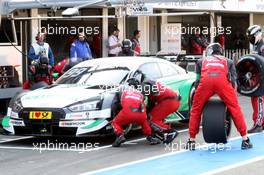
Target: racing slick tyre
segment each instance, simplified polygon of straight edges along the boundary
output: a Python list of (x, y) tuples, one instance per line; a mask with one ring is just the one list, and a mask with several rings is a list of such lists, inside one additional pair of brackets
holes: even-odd
[(46, 82), (42, 81), (41, 82), (35, 83), (34, 83), (30, 89), (31, 90), (35, 90), (39, 88), (47, 87), (48, 85)]
[(231, 116), (226, 106), (220, 99), (212, 98), (211, 98), (204, 107), (203, 112), (202, 123), (202, 127), (203, 135), (205, 142), (210, 143), (217, 143), (215, 144), (223, 143), (227, 143), (228, 136), (230, 135), (231, 127)]
[(250, 54), (252, 55), (246, 55), (241, 58), (236, 65), (237, 75), (238, 92), (243, 95), (248, 96), (263, 96), (264, 94), (264, 57), (254, 54)]

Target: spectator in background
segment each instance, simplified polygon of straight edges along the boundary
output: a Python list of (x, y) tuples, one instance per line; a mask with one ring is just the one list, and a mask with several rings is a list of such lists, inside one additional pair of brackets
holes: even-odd
[(33, 43), (30, 48), (29, 53), (29, 63), (30, 65), (32, 61), (39, 61), (40, 57), (47, 57), (48, 59), (49, 65), (54, 66), (54, 58), (53, 53), (48, 43), (44, 42), (46, 33), (39, 32), (35, 38), (36, 39), (36, 43)]
[(235, 50), (238, 49), (243, 49), (244, 41), (245, 41), (245, 37), (241, 34), (237, 32), (233, 38), (234, 44), (233, 42), (233, 47)]
[(136, 56), (139, 56), (141, 53), (141, 47), (139, 41), (140, 36), (141, 38), (141, 34), (140, 30), (135, 30), (134, 33), (132, 40), (131, 38), (132, 46), (132, 50), (134, 50)]
[(225, 45), (225, 38), (224, 34), (218, 34), (215, 38), (215, 42), (218, 43), (223, 47), (221, 48), (226, 48), (224, 47)]
[(202, 49), (202, 51), (204, 51), (210, 43), (209, 44), (207, 36), (202, 33), (201, 32), (200, 37)]
[(191, 49), (191, 54), (202, 55), (203, 53), (203, 48), (201, 42), (202, 42), (200, 37), (199, 34), (200, 33), (196, 33), (190, 37), (191, 48), (190, 51)]
[(80, 32), (78, 35), (78, 39), (74, 41), (71, 45), (70, 52), (70, 61), (73, 61), (78, 60), (79, 62), (82, 61), (88, 60), (92, 58), (92, 54), (89, 45), (85, 39), (86, 39), (84, 32)]
[(94, 57), (99, 58), (101, 57), (101, 36), (98, 34), (97, 34), (93, 36), (92, 44), (91, 44), (94, 55)]
[(117, 29), (114, 29), (109, 37), (108, 42), (109, 51), (108, 55), (109, 57), (113, 57), (118, 56), (118, 55), (121, 50), (121, 46), (122, 46), (119, 42), (118, 35), (119, 37), (119, 31), (120, 33), (119, 29), (115, 28)]

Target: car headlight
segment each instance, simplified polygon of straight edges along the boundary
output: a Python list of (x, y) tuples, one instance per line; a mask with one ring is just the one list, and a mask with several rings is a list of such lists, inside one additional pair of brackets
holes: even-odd
[(22, 111), (23, 106), (22, 105), (21, 99), (19, 98), (18, 98), (13, 102), (12, 111), (18, 113), (21, 109)]
[(95, 110), (99, 109), (99, 105), (100, 101), (94, 101), (90, 102), (87, 102), (73, 105), (69, 107), (68, 107), (70, 111), (75, 112), (88, 111)]

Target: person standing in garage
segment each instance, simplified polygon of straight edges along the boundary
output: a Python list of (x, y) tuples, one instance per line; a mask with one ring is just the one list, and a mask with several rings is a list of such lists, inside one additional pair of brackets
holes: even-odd
[(163, 135), (164, 137), (163, 143), (168, 144), (170, 143), (175, 139), (178, 134), (178, 132), (167, 124), (164, 123), (165, 118), (170, 114), (177, 111), (180, 105), (181, 96), (170, 88), (171, 87), (166, 86), (160, 82), (145, 78), (144, 79), (142, 83), (142, 86), (145, 92), (144, 93), (148, 98), (148, 108), (150, 112), (149, 113), (150, 124), (153, 131), (159, 135)]
[(46, 34), (41, 32), (39, 32), (35, 38), (37, 42), (32, 44), (32, 46), (30, 48), (28, 56), (29, 60), (29, 65), (34, 61), (39, 61), (41, 57), (45, 57), (48, 58), (49, 65), (54, 66), (54, 58), (53, 53), (48, 43), (44, 42), (45, 40)]
[(239, 105), (237, 96), (236, 95), (236, 74), (233, 62), (232, 60), (229, 60), (223, 56), (223, 49), (219, 43), (212, 43), (207, 47), (206, 52), (206, 57), (203, 59), (198, 61), (197, 66), (197, 87), (196, 91), (194, 95), (193, 101), (190, 113), (189, 132), (190, 137), (186, 145), (186, 149), (195, 150), (195, 139), (196, 135), (199, 131), (200, 124), (202, 111), (205, 104), (213, 95), (217, 94), (226, 105), (231, 114), (236, 127), (242, 137), (241, 149), (249, 149), (253, 147), (247, 135), (247, 129), (245, 121), (244, 116)]
[(121, 52), (122, 49), (121, 48), (122, 45), (119, 43), (119, 39), (118, 38), (120, 30), (116, 28), (112, 31), (112, 32), (108, 39), (108, 50), (109, 48), (108, 55), (110, 57), (114, 57), (118, 56), (119, 52)]
[[(260, 97), (254, 96), (252, 97), (251, 98), (251, 102), (253, 109), (253, 114), (252, 119), (253, 117), (254, 124), (252, 128), (248, 130), (248, 133), (253, 133), (262, 132), (264, 124), (263, 115), (264, 115), (263, 110), (264, 110), (263, 105), (264, 96)], [(253, 46), (253, 52), (254, 52), (259, 55), (264, 57), (264, 43), (262, 37), (262, 31), (261, 27), (257, 25), (252, 25), (254, 26), (250, 26), (247, 30), (247, 36), (249, 40), (250, 44), (254, 45)]]
[(141, 54), (141, 47), (139, 41), (140, 36), (141, 38), (141, 31), (139, 30), (135, 30), (134, 33), (133, 38), (131, 40), (132, 44), (132, 48), (134, 51), (136, 56), (140, 56)]
[(88, 42), (86, 41), (86, 37), (84, 32), (80, 32), (78, 35), (78, 39), (74, 42), (71, 44), (70, 53), (70, 63), (72, 60), (74, 63), (77, 59), (79, 62), (87, 60), (92, 59), (92, 55)]
[(142, 127), (143, 133), (147, 136), (146, 138), (150, 143), (151, 145), (160, 143), (160, 140), (152, 136), (152, 131), (147, 120), (146, 107), (145, 103), (144, 102), (144, 97), (141, 92), (129, 86), (128, 87), (122, 86), (117, 94), (117, 104), (121, 105), (121, 109), (117, 116), (113, 119), (112, 124), (115, 133), (117, 137), (115, 141), (112, 145), (114, 147), (118, 147), (123, 143), (126, 141), (124, 134), (123, 127), (134, 123), (138, 124)]

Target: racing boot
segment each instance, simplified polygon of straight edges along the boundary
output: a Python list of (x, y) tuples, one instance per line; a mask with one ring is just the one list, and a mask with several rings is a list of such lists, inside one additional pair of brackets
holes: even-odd
[(150, 145), (154, 145), (162, 143), (160, 142), (162, 141), (157, 138), (152, 136), (151, 136), (147, 136), (146, 139), (150, 144)]
[(249, 128), (248, 133), (258, 133), (263, 131), (263, 126), (255, 125), (250, 129)]
[(243, 140), (241, 145), (241, 149), (244, 150), (249, 149), (253, 147), (252, 143), (251, 143), (249, 138), (246, 139), (248, 140)]
[(193, 151), (195, 150), (195, 141), (192, 141), (189, 139), (186, 144), (185, 149), (187, 149)]
[(124, 134), (122, 134), (118, 136), (117, 137), (113, 144), (112, 143), (112, 147), (120, 147), (120, 145), (126, 141), (125, 136), (124, 138)]
[(166, 136), (163, 142), (164, 144), (168, 144), (172, 142), (178, 135), (178, 134), (177, 130), (173, 129), (170, 129), (164, 132), (168, 133), (164, 136)]

